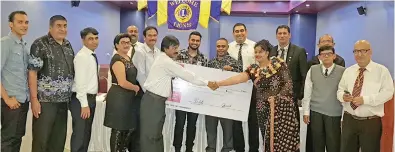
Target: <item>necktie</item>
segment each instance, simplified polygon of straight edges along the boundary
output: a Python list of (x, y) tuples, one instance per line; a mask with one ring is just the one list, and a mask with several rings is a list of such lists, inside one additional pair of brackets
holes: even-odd
[[(359, 97), (360, 95), (363, 84), (364, 78), (363, 72), (367, 69), (363, 68), (360, 68), (359, 71), (359, 75), (358, 75), (354, 84), (352, 95), (354, 97)], [(350, 101), (350, 106), (355, 110), (358, 106), (354, 104), (351, 102)]]
[(242, 56), (242, 48), (243, 44), (238, 44), (240, 45), (238, 55), (238, 61), (242, 63), (243, 63)]
[(133, 44), (132, 46), (131, 59), (132, 59), (135, 53), (135, 45), (137, 44)]
[(285, 49), (281, 48), (280, 50), (281, 54), (280, 52), (280, 58), (283, 59), (284, 59), (285, 51)]
[(97, 82), (98, 86), (98, 93), (99, 91), (99, 87), (100, 85), (99, 80), (99, 76), (98, 65), (98, 61), (97, 57), (95, 53), (92, 53), (92, 56), (95, 58), (96, 64), (97, 78), (97, 80), (98, 84)]
[(326, 69), (325, 72), (325, 76), (328, 76), (328, 69)]

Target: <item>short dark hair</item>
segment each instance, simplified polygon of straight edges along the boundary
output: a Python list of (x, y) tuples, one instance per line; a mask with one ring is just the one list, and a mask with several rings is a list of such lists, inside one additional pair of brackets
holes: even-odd
[(27, 17), (27, 13), (24, 11), (14, 11), (10, 13), (8, 17), (8, 21), (11, 22), (13, 22), (16, 14), (26, 15)]
[(194, 31), (190, 33), (189, 38), (190, 39), (192, 35), (195, 35), (200, 37), (200, 41), (202, 37), (202, 36), (200, 32), (196, 31)]
[(168, 35), (166, 36), (162, 39), (161, 46), (161, 51), (164, 52), (165, 52), (165, 49), (167, 49), (171, 46), (178, 46), (180, 44), (178, 39), (174, 36), (172, 35)]
[(143, 32), (143, 36), (146, 37), (147, 31), (150, 30), (154, 29), (158, 35), (158, 31), (156, 27), (151, 26), (147, 26), (144, 30)]
[(323, 46), (319, 48), (319, 53), (320, 55), (322, 51), (331, 50), (332, 50), (333, 53), (335, 53), (335, 51), (334, 47), (330, 46)]
[(80, 31), (80, 33), (81, 39), (85, 39), (86, 36), (90, 33), (92, 33), (94, 35), (98, 35), (99, 33), (95, 28), (91, 27), (88, 27)]
[(288, 25), (281, 25), (279, 26), (278, 26), (276, 30), (276, 34), (277, 34), (279, 29), (287, 29), (288, 33), (291, 33), (290, 28)]
[(226, 41), (227, 45), (228, 44), (228, 40), (225, 38), (220, 38), (216, 41), (222, 40)]
[(66, 18), (64, 16), (60, 15), (55, 15), (51, 17), (49, 22), (50, 26), (53, 26), (54, 23), (59, 20), (62, 20), (67, 22)]
[(117, 51), (116, 44), (119, 44), (120, 40), (124, 38), (129, 38), (130, 42), (131, 40), (131, 38), (128, 33), (121, 33), (117, 35), (116, 35), (113, 42), (114, 47)]
[(239, 26), (243, 26), (246, 31), (247, 31), (247, 29), (245, 25), (246, 24), (240, 23), (236, 23), (233, 27), (233, 33), (235, 31), (235, 27)]
[[(263, 39), (259, 41), (255, 44), (254, 48), (259, 47), (261, 47), (264, 51), (269, 52), (272, 50), (273, 46), (268, 40), (264, 39)], [(270, 58), (268, 54), (268, 59)]]

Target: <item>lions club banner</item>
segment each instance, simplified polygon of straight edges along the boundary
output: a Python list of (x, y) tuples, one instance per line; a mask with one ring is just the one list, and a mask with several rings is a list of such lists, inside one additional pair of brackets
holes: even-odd
[(214, 0), (216, 1), (208, 0), (160, 0), (156, 1), (148, 0), (138, 0), (138, 10), (143, 10), (143, 8), (147, 8), (147, 14), (149, 19), (155, 15), (157, 16), (157, 25), (160, 26), (167, 23), (169, 29), (178, 30), (192, 30), (196, 29), (199, 23), (203, 28), (208, 28), (209, 19), (211, 18), (216, 21), (219, 21), (220, 13), (223, 12), (230, 14), (232, 4), (232, 0)]
[(179, 30), (192, 30), (196, 29), (199, 21), (200, 3), (200, 1), (187, 1), (183, 2), (181, 1), (177, 1), (173, 0), (175, 1), (168, 1), (168, 12), (167, 10), (168, 16), (167, 22), (168, 26), (168, 29)]

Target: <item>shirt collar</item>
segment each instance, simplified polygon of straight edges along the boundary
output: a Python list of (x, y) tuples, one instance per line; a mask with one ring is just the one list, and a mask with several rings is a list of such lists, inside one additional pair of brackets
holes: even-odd
[[(152, 52), (155, 53), (158, 52), (159, 49), (156, 46), (154, 46), (154, 50), (151, 50), (151, 48), (146, 43), (144, 43), (144, 47), (145, 47), (146, 52)], [(137, 44), (137, 42), (136, 43)], [(154, 51), (154, 52), (153, 51)]]
[[(289, 43), (282, 49), (287, 50), (289, 49), (289, 47), (290, 43)], [(279, 44), (278, 46), (278, 50), (280, 50), (281, 48)]]
[(334, 63), (328, 68), (327, 68), (322, 64), (321, 63), (323, 70), (328, 69), (329, 72), (332, 71), (335, 66), (335, 63)]
[(27, 44), (23, 39), (19, 39), (14, 33), (10, 32), (8, 35), (16, 42), (19, 44), (27, 45), (25, 44)]
[[(60, 44), (56, 42), (56, 41), (48, 31), (47, 37), (48, 35), (48, 39), (51, 45), (52, 44), (59, 44), (60, 45)], [(62, 44), (61, 45), (67, 45), (69, 44), (69, 41), (65, 39), (64, 39)]]
[[(370, 71), (368, 72), (372, 71), (373, 67), (374, 69), (374, 64), (375, 64), (371, 59), (369, 63), (366, 67), (365, 67), (367, 71)], [(357, 66), (358, 64), (358, 71), (359, 69), (359, 68), (360, 68), (362, 68), (360, 67), (359, 67), (358, 63)]]
[(95, 51), (93, 51), (88, 48), (84, 45), (83, 46), (81, 50), (82, 51), (83, 51), (88, 54), (95, 54)]

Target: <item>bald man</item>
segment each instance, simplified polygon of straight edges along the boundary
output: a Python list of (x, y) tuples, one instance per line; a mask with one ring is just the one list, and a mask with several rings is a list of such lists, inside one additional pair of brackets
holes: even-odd
[[(332, 36), (328, 34), (325, 34), (319, 38), (319, 41), (317, 45), (319, 49), (320, 48), (323, 46), (330, 46), (334, 48), (335, 44), (334, 40)], [(340, 55), (336, 54), (336, 58), (334, 59), (334, 63), (341, 66), (345, 67), (345, 61)], [(309, 69), (312, 65), (320, 64), (322, 63), (318, 58), (319, 55), (315, 55), (308, 63), (308, 64)]]
[(338, 87), (337, 96), (338, 100), (342, 103), (344, 111), (342, 124), (341, 145), (341, 152), (359, 152), (359, 148), (364, 152), (380, 152), (380, 142), (382, 131), (382, 124), (381, 119), (384, 115), (384, 104), (391, 99), (394, 93), (393, 79), (392, 79), (389, 71), (386, 67), (371, 60), (373, 51), (369, 42), (365, 40), (360, 40), (355, 43), (353, 53), (357, 64), (353, 65), (345, 70)]

